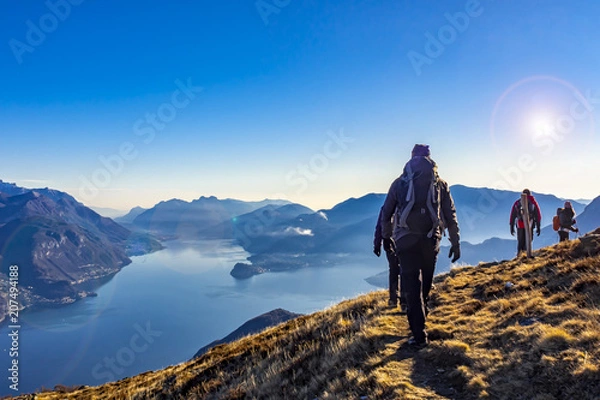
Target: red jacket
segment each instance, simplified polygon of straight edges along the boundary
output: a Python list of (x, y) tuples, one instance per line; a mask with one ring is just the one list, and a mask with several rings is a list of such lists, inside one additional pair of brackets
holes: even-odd
[[(539, 206), (537, 202), (533, 196), (529, 195), (528, 198), (530, 216), (533, 222), (533, 226), (539, 228), (541, 223), (542, 218), (541, 213)], [(510, 216), (510, 226), (514, 226), (516, 219), (517, 223), (517, 228), (524, 229), (524, 224), (521, 213), (521, 201), (519, 198), (513, 205)]]

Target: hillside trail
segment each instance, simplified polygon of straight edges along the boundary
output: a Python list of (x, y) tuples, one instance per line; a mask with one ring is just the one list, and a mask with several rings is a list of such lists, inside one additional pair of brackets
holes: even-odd
[[(449, 381), (442, 375), (447, 371), (427, 362), (422, 355), (427, 349), (417, 349), (407, 343), (411, 335), (406, 315), (400, 312), (399, 308), (382, 307), (380, 316), (375, 319), (379, 337), (387, 338), (385, 346), (377, 353), (373, 354), (369, 359), (365, 361), (365, 365), (372, 365), (369, 374), (377, 379), (381, 386), (389, 388), (391, 392), (383, 397), (389, 398), (400, 398), (410, 400), (415, 399), (455, 399), (458, 394)], [(372, 399), (367, 394), (365, 398)]]

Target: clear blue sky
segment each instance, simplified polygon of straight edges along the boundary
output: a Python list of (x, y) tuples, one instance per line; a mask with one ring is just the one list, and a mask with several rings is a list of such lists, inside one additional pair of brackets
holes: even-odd
[(596, 134), (600, 105), (600, 50), (598, 28), (600, 1), (420, 1), (376, 0), (316, 1), (148, 1), (140, 2), (52, 0), (9, 2), (0, 18), (0, 179), (29, 187), (50, 187), (67, 191), (88, 205), (124, 209), (139, 205), (147, 207), (169, 198), (195, 199), (204, 194), (251, 200), (280, 196), (316, 208), (327, 208), (346, 198), (372, 192), (385, 192), (406, 161), (414, 142), (429, 143), (443, 178), (451, 183), (549, 192), (566, 197), (592, 198), (600, 194), (600, 144)]

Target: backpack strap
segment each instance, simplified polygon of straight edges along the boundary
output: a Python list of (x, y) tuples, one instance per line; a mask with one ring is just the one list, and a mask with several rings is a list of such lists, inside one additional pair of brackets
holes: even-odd
[[(428, 232), (427, 237), (431, 238), (437, 229), (440, 225), (440, 198), (439, 190), (436, 190), (436, 186), (437, 182), (436, 176), (435, 175), (431, 182), (427, 199), (426, 203), (433, 223), (430, 231)], [(434, 204), (437, 204), (437, 207), (434, 207)]]
[(407, 203), (403, 210), (398, 219), (398, 226), (404, 228), (408, 228), (407, 221), (408, 216), (414, 205), (415, 200), (414, 189), (414, 183), (413, 181), (414, 177), (414, 173), (411, 166), (410, 167), (410, 162), (406, 164), (405, 171), (405, 175), (403, 179), (408, 182), (408, 187), (405, 200)]

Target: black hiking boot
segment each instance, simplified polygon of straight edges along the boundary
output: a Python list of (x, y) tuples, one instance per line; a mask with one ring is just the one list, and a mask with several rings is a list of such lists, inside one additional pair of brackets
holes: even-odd
[(411, 337), (408, 341), (407, 343), (412, 347), (416, 349), (421, 349), (425, 347), (429, 344), (429, 342), (426, 338), (424, 341), (418, 342), (416, 341), (414, 337)]

